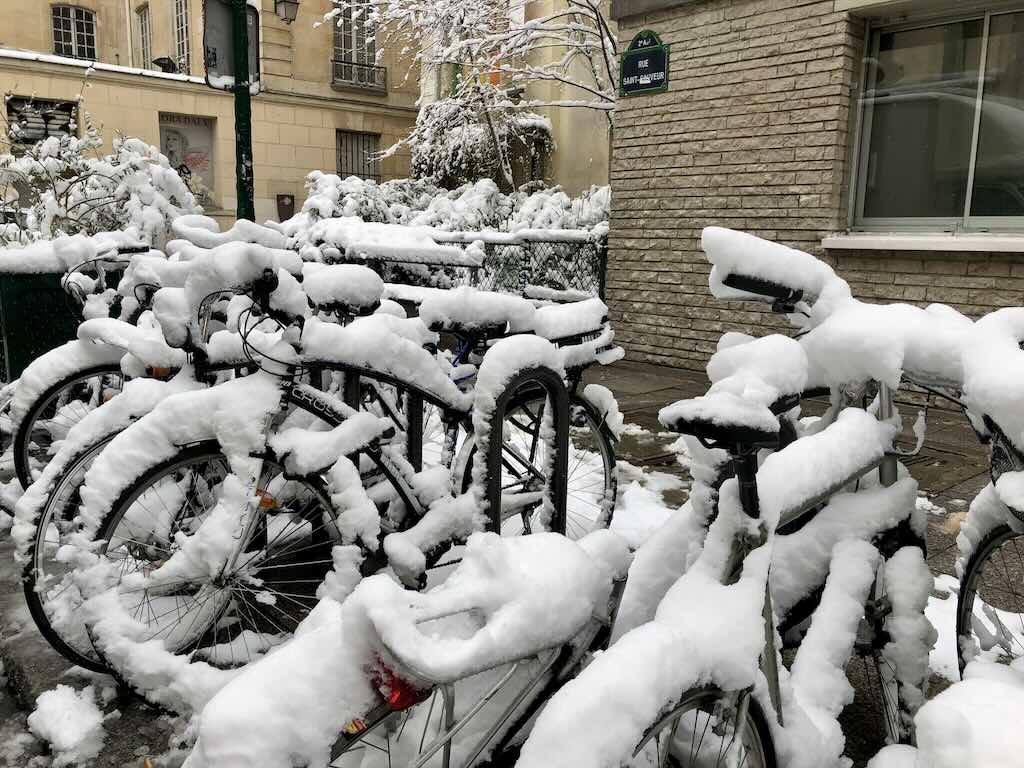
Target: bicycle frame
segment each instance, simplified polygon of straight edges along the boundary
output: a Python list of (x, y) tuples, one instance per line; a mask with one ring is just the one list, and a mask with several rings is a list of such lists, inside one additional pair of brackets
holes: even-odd
[[(898, 456), (894, 450), (888, 450), (881, 459), (860, 466), (819, 494), (804, 500), (794, 508), (781, 512), (777, 527), (781, 527), (820, 505), (843, 488), (877, 469), (880, 483), (887, 488), (897, 482)], [(760, 520), (761, 513), (757, 490), (757, 446), (732, 446), (729, 450), (738, 486), (740, 503), (743, 513), (753, 520)], [(763, 610), (765, 630), (765, 644), (761, 659), (761, 668), (767, 682), (769, 695), (780, 726), (784, 725), (782, 711), (782, 697), (777, 660), (776, 627), (769, 584), (765, 583)], [(763, 536), (741, 535), (733, 542), (733, 552), (726, 574), (727, 584), (738, 578), (740, 569), (747, 555), (764, 543)], [(887, 421), (895, 415), (893, 388), (880, 382), (878, 395), (879, 401), (877, 417), (880, 421)]]

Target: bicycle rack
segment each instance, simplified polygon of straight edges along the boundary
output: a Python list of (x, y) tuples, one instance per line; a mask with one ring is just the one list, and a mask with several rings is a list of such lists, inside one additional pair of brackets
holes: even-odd
[(560, 374), (552, 369), (542, 366), (522, 370), (511, 378), (497, 399), (490, 419), (493, 426), (490, 432), (484, 466), (486, 491), (484, 499), (484, 512), (490, 519), (499, 521), (493, 528), (500, 532), (501, 511), (501, 473), (503, 442), (503, 425), (509, 404), (516, 395), (523, 392), (538, 389), (545, 393), (551, 411), (555, 436), (552, 469), (548, 482), (547, 490), (553, 510), (551, 528), (562, 531), (565, 527), (567, 495), (569, 409), (568, 391)]

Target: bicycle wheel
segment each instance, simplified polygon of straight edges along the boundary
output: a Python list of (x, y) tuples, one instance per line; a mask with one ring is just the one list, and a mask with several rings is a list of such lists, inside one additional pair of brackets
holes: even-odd
[(868, 600), (864, 620), (855, 645), (855, 653), (847, 670), (848, 676), (853, 680), (864, 711), (877, 730), (873, 733), (858, 734), (861, 739), (873, 742), (865, 746), (865, 752), (873, 753), (887, 744), (912, 744), (912, 709), (907, 705), (895, 665), (884, 655), (883, 648), (890, 638), (884, 627), (886, 598), (884, 563), (880, 563)]
[(81, 600), (69, 576), (72, 568), (56, 558), (57, 550), (72, 530), (72, 523), (80, 503), (79, 491), (84, 481), (84, 477), (94, 460), (115, 435), (111, 435), (96, 443), (86, 447), (66, 465), (65, 470), (51, 491), (40, 511), (36, 524), (36, 531), (23, 572), (23, 591), (30, 614), (41, 634), (54, 649), (74, 664), (98, 672), (109, 671), (95, 652), (85, 627), (75, 609)]
[(633, 768), (775, 768), (776, 761), (770, 729), (762, 709), (753, 697), (747, 696), (735, 707), (721, 707), (725, 699), (723, 692), (713, 689), (698, 689), (684, 694), (680, 702), (665, 713), (652, 725), (636, 748), (632, 760), (623, 764)]
[(1007, 664), (1024, 654), (1024, 535), (1004, 524), (996, 527), (982, 538), (968, 562), (960, 582), (957, 609), (957, 642), (959, 663), (961, 674), (969, 661), (979, 658)]
[[(332, 566), (331, 548), (340, 538), (330, 497), (319, 478), (291, 478), (271, 456), (267, 456), (258, 483), (260, 520), (256, 534), (231, 570), (215, 575), (203, 568), (157, 588), (123, 589), (120, 593), (122, 604), (130, 615), (147, 627), (147, 639), (161, 639), (168, 650), (226, 668), (248, 664), (288, 638), (318, 601), (316, 590)], [(112, 507), (98, 532), (101, 553), (119, 565), (122, 579), (129, 574), (154, 572), (174, 554), (217, 505), (230, 470), (219, 445), (212, 441), (184, 448), (178, 455), (152, 468), (125, 491)]]
[[(595, 529), (607, 527), (611, 523), (617, 488), (617, 474), (614, 439), (606, 425), (590, 404), (575, 395), (571, 400), (569, 457), (567, 479), (566, 530), (561, 532), (573, 539), (581, 538)], [(501, 535), (518, 535), (536, 530), (540, 488), (545, 484), (548, 447), (542, 436), (546, 404), (545, 396), (533, 395), (516, 400), (505, 414), (501, 486), (505, 500)], [(476, 444), (472, 439), (466, 441), (457, 464), (461, 468), (463, 492), (470, 487)]]
[(72, 373), (51, 385), (33, 402), (18, 425), (14, 438), (14, 463), (16, 475), (24, 488), (29, 486), (38, 472), (52, 457), (54, 443), (64, 438), (72, 427), (91, 411), (121, 391), (125, 380), (118, 363), (97, 364)]

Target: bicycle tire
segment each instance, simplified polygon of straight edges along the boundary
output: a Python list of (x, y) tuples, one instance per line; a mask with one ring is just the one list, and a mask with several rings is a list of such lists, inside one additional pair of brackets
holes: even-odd
[[(36, 532), (28, 551), (28, 558), (22, 572), (23, 593), (30, 615), (43, 638), (59, 653), (72, 663), (95, 672), (105, 673), (109, 671), (97, 655), (89, 642), (83, 624), (81, 637), (61, 632), (55, 627), (45, 606), (39, 575), (45, 573), (41, 566), (50, 544), (47, 539), (51, 521), (58, 513), (61, 519), (67, 521), (69, 512), (74, 516), (75, 508), (56, 509), (60, 494), (68, 483), (80, 480), (78, 471), (91, 462), (113, 438), (112, 434), (95, 443), (86, 446), (67, 463), (65, 470), (50, 492), (40, 511), (36, 524)], [(75, 646), (74, 641), (82, 638), (86, 643)]]
[[(587, 494), (602, 498), (607, 505), (605, 511), (595, 513), (604, 516), (591, 519), (588, 510), (580, 509), (576, 514), (566, 509), (566, 528), (557, 532), (578, 539), (598, 526), (586, 523), (589, 518), (592, 522), (601, 521), (600, 527), (607, 527), (611, 524), (617, 494), (618, 478), (615, 450), (615, 439), (607, 425), (589, 402), (578, 395), (571, 395), (570, 400), (570, 410), (582, 420), (583, 424), (576, 424), (572, 426), (585, 426), (589, 429), (602, 465), (603, 480), (596, 493), (590, 490), (591, 484), (587, 484)], [(460, 488), (464, 493), (471, 485), (474, 460), (477, 448), (471, 435), (464, 443), (455, 464), (455, 472), (461, 476)], [(583, 507), (595, 506), (585, 498), (580, 503), (582, 489), (573, 490), (574, 468), (588, 469), (580, 460), (575, 465), (571, 462), (567, 482), (569, 486), (567, 496), (571, 500), (574, 496)], [(513, 400), (508, 409), (509, 414), (536, 399), (536, 395), (527, 395)], [(582, 475), (575, 473), (577, 479), (589, 477), (589, 472)], [(574, 449), (570, 435), (570, 452)]]
[[(1006, 524), (1000, 524), (987, 533), (977, 545), (965, 568), (960, 583), (957, 605), (956, 633), (958, 653), (958, 662), (961, 675), (970, 659), (965, 646), (965, 638), (974, 636), (975, 601), (989, 561), (1004, 544), (1014, 542), (1020, 556), (1020, 551), (1016, 544), (1016, 539), (1024, 539), (1024, 534), (1018, 532)], [(1007, 579), (1010, 596), (1016, 596), (1013, 590), (1013, 581)], [(1020, 647), (1014, 658), (1024, 655), (1024, 647)], [(1022, 601), (1020, 614), (1024, 614), (1024, 599)], [(1022, 582), (1022, 592), (1024, 592), (1024, 582)], [(972, 652), (976, 644), (972, 642)]]
[[(158, 481), (172, 476), (175, 471), (207, 459), (223, 462), (226, 468), (229, 461), (216, 441), (204, 441), (186, 447), (173, 456), (154, 465), (123, 491), (111, 507), (98, 529), (96, 540), (104, 542), (99, 551), (106, 554), (119, 524), (126, 516), (137, 501), (148, 489), (155, 488)], [(316, 475), (299, 479), (289, 477), (287, 482), (298, 482), (306, 485), (318, 499), (320, 511), (331, 515), (331, 522), (336, 524), (337, 516), (330, 502), (330, 495), (321, 479)], [(211, 618), (210, 626), (190, 626), (187, 630), (186, 641), (199, 640), (220, 617), (219, 612)], [(168, 648), (172, 653), (181, 654), (193, 643), (182, 641), (179, 647)], [(283, 469), (272, 456), (267, 456), (265, 462), (282, 470), (279, 476), (284, 476)], [(97, 653), (107, 666), (116, 671), (116, 666), (103, 656), (102, 651), (97, 648)]]
[[(660, 736), (666, 728), (671, 728), (669, 739), (674, 734), (682, 718), (693, 711), (708, 714), (709, 725), (715, 706), (725, 695), (722, 691), (712, 688), (692, 689), (684, 694), (678, 703), (663, 714), (649, 727), (636, 747), (631, 761), (622, 764), (631, 768), (688, 768), (692, 765), (699, 765), (703, 768), (718, 765), (739, 768), (778, 768), (770, 726), (762, 708), (753, 696), (748, 696), (745, 708), (742, 730), (736, 729), (731, 737), (726, 733), (721, 735), (722, 741), (730, 737), (730, 743), (704, 751), (704, 741), (709, 734), (713, 737), (718, 736), (711, 727), (697, 725), (700, 715), (694, 717), (695, 728), (690, 747), (690, 758), (712, 753), (716, 755), (716, 764), (709, 763), (704, 760), (695, 763), (671, 752), (668, 746), (662, 753)], [(751, 746), (756, 762), (733, 763), (731, 751), (738, 742), (741, 750), (745, 741)], [(651, 762), (648, 747), (653, 740), (655, 744), (657, 763)], [(737, 733), (742, 734), (744, 739), (735, 738)], [(700, 734), (697, 744), (692, 743), (696, 738)]]
[(124, 380), (119, 363), (105, 363), (92, 365), (65, 375), (45, 389), (34, 401), (18, 424), (13, 441), (13, 458), (16, 475), (23, 488), (28, 488), (32, 481), (31, 459), (29, 452), (35, 427), (43, 411), (60, 392), (90, 379), (102, 376), (121, 376), (122, 387)]

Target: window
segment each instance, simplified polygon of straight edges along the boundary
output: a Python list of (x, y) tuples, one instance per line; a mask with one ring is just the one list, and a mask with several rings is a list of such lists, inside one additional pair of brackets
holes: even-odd
[(375, 134), (344, 131), (337, 131), (338, 165), (338, 175), (344, 178), (351, 176), (356, 176), (380, 181), (379, 136)]
[(352, 5), (345, 5), (334, 27), (334, 53), (333, 82), (375, 89), (386, 89), (386, 68), (376, 66), (376, 50), (375, 29), (372, 23), (365, 19), (365, 11), (353, 10)]
[(54, 51), (57, 55), (96, 61), (96, 38), (95, 13), (86, 9), (63, 5), (52, 7)]
[(8, 98), (6, 104), (9, 135), (12, 143), (31, 144), (48, 137), (70, 134), (74, 131), (75, 102), (62, 102), (15, 96)]
[(862, 228), (897, 227), (981, 231), (1024, 227), (1024, 12), (984, 13), (956, 21), (872, 30), (869, 40), (860, 123), (860, 146), (854, 200), (854, 223)]
[(141, 61), (141, 66), (149, 69), (152, 65), (151, 26), (150, 8), (148, 4), (140, 7), (136, 12), (139, 35), (139, 46)]
[(174, 0), (174, 22), (173, 26), (174, 32), (175, 57), (179, 73), (190, 74), (190, 58), (189, 15), (188, 0)]

